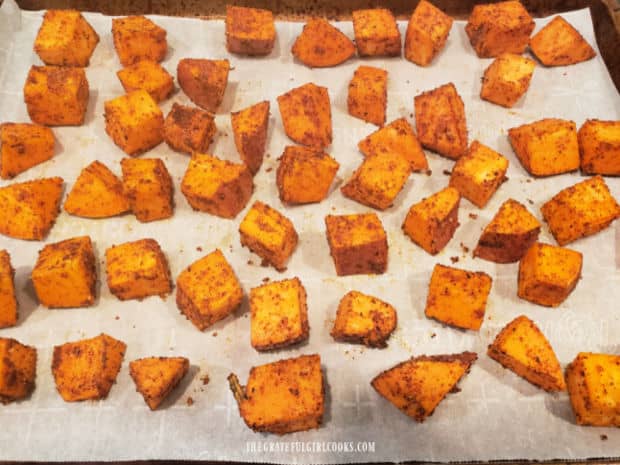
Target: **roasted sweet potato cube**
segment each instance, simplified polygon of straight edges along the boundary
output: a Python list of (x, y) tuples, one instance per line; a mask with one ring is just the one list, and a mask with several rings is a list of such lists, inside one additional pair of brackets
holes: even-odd
[(310, 148), (297, 146), (287, 146), (280, 160), (276, 175), (276, 180), (281, 201), (288, 204), (302, 204), (319, 202), (326, 198), (335, 176), (339, 168), (339, 163), (329, 155), (321, 151)]
[(55, 139), (52, 130), (47, 127), (34, 124), (22, 123), (4, 123), (0, 125), (0, 176), (4, 179), (10, 179), (34, 166), (44, 162), (53, 157), (54, 153)]
[(174, 88), (172, 76), (157, 62), (149, 60), (142, 60), (126, 67), (116, 73), (123, 87), (127, 93), (140, 89), (147, 91), (156, 102), (160, 102), (166, 99), (172, 92)]
[(326, 216), (325, 220), (330, 253), (333, 259), (337, 274), (341, 276), (357, 274), (381, 274), (386, 271), (388, 259), (388, 246), (386, 233), (380, 220), (375, 213), (344, 215), (337, 216), (331, 215)]
[(301, 33), (296, 39), (291, 51), (294, 56), (301, 62), (309, 67), (330, 67), (338, 65), (350, 59), (355, 53), (355, 46), (349, 38), (325, 19), (317, 17), (313, 17), (308, 20)]
[(371, 384), (376, 391), (404, 413), (416, 421), (421, 422), (434, 413), (435, 409), (448, 393), (460, 391), (456, 385), (464, 375), (468, 373), (472, 364), (477, 360), (477, 354), (470, 352), (464, 352), (459, 354), (445, 355), (419, 356), (400, 363), (388, 370), (382, 372), (372, 380)]
[(227, 50), (231, 53), (254, 56), (268, 55), (272, 50), (274, 46), (276, 34), (273, 13), (264, 9), (227, 5), (225, 25), (226, 29), (226, 44)]
[(566, 369), (566, 381), (570, 400), (577, 424), (595, 426), (620, 426), (620, 384), (616, 381), (620, 375), (620, 356), (609, 354), (580, 352)]
[(379, 8), (373, 9), (356, 10), (352, 12), (353, 25), (357, 49), (359, 57), (368, 56), (399, 56), (401, 52), (401, 38), (396, 21), (392, 13), (386, 9)]
[(245, 207), (253, 192), (253, 182), (252, 175), (245, 164), (239, 164), (219, 159), (211, 155), (196, 153), (192, 157), (181, 184), (181, 190), (190, 205), (194, 209), (225, 218), (234, 218)]
[(506, 325), (496, 337), (493, 343), (488, 346), (487, 354), (493, 359), (536, 386), (550, 392), (566, 390), (566, 385), (560, 364), (549, 342), (535, 323), (524, 315), (520, 315)]
[(490, 223), (486, 226), (481, 235), (473, 255), (497, 263), (511, 263), (519, 261), (537, 239), (542, 225), (527, 209), (524, 205), (513, 199), (508, 199), (502, 204)]
[(457, 189), (463, 197), (467, 199), (480, 208), (484, 207), (498, 188), (504, 182), (509, 163), (507, 159), (497, 152), (475, 140), (471, 144), (466, 153), (458, 159), (452, 170), (449, 185)]
[(583, 237), (592, 235), (608, 227), (614, 220), (620, 216), (620, 206), (609, 190), (603, 178), (598, 175), (562, 190), (540, 208), (545, 220), (548, 224), (551, 232), (559, 245), (564, 245)]
[(458, 210), (460, 202), (460, 194), (456, 188), (448, 187), (411, 206), (402, 226), (403, 231), (413, 241), (430, 254), (434, 255), (442, 251), (454, 234), (459, 225), (458, 218)]
[(84, 121), (89, 98), (89, 85), (83, 68), (72, 67), (38, 66), (33, 65), (30, 69), (23, 91), (28, 113), (34, 123), (50, 126), (82, 125)]
[(179, 309), (198, 329), (203, 330), (231, 314), (240, 306), (243, 296), (241, 285), (232, 268), (220, 250), (216, 250), (196, 261), (180, 273), (177, 279), (177, 292), (176, 301)]
[(431, 3), (425, 0), (421, 0), (415, 9), (409, 21), (405, 39), (405, 58), (421, 66), (428, 66), (434, 58), (444, 47), (452, 26), (453, 19)]
[(164, 59), (167, 52), (166, 30), (157, 25), (149, 19), (142, 16), (130, 16), (121, 18), (112, 18), (112, 33), (114, 45), (120, 61), (123, 66), (128, 66), (145, 59), (160, 62)]
[(204, 110), (181, 105), (175, 102), (165, 119), (164, 123), (163, 136), (166, 142), (173, 150), (189, 154), (196, 152), (201, 153), (206, 153), (212, 142), (216, 132), (216, 127), (214, 117), (212, 114)]
[(270, 105), (269, 101), (264, 101), (239, 111), (231, 113), (231, 120), (235, 143), (237, 149), (243, 161), (248, 167), (250, 171), (254, 174), (258, 171), (262, 163), (266, 143)]
[(485, 100), (509, 108), (515, 105), (518, 100), (523, 96), (528, 89), (535, 66), (535, 62), (528, 58), (520, 55), (509, 53), (505, 53), (498, 56), (486, 69), (483, 76), (480, 97)]
[(139, 299), (154, 295), (158, 295), (163, 298), (170, 293), (172, 289), (169, 269), (167, 260), (158, 243), (153, 239), (143, 239), (133, 242), (128, 242), (108, 248), (105, 253), (106, 263), (107, 283), (111, 293), (120, 300)]
[(131, 210), (140, 222), (149, 222), (169, 218), (173, 213), (173, 185), (171, 177), (163, 161), (159, 158), (151, 159), (139, 159), (123, 158), (121, 162), (123, 177), (123, 188), (129, 202)]
[(335, 321), (330, 333), (335, 340), (346, 342), (360, 343), (370, 347), (385, 347), (387, 340), (396, 327), (397, 321), (397, 313), (393, 306), (373, 296), (367, 295), (357, 291), (349, 291), (341, 300), (338, 307)]
[(20, 183), (16, 183), (0, 188), (0, 233), (15, 238), (29, 240), (41, 240), (46, 237), (52, 227), (59, 212), (59, 205), (62, 193), (63, 179), (58, 177), (44, 178)]
[(44, 306), (50, 308), (71, 308), (92, 306), (95, 302), (97, 277), (96, 270), (96, 260), (91, 240), (89, 236), (81, 236), (46, 245), (39, 253), (37, 261), (32, 273), (32, 282), (39, 301)]
[(166, 398), (171, 393), (188, 371), (189, 367), (189, 360), (184, 357), (149, 357), (132, 361), (129, 365), (129, 372), (136, 386), (137, 391), (142, 395), (145, 401), (151, 410), (156, 410)]
[(281, 281), (273, 282), (251, 289), (250, 294), (251, 328), (251, 344), (256, 350), (265, 351), (290, 346), (308, 339), (309, 335), (308, 315), (305, 289), (298, 277)]
[(475, 5), (465, 28), (471, 44), (479, 58), (495, 57), (507, 52), (518, 54), (522, 54), (528, 44), (530, 35), (535, 26), (533, 19), (519, 1), (514, 0), (495, 3)]
[(238, 404), (240, 413), (247, 426), (255, 431), (282, 434), (318, 428), (321, 424), (324, 411), (325, 393), (320, 355), (315, 354), (282, 360), (251, 368), (246, 386), (242, 388), (235, 374), (230, 374), (228, 378), (231, 390)]
[(15, 272), (12, 266), (9, 253), (5, 250), (0, 250), (0, 328), (16, 326), (18, 318), (18, 307), (15, 292), (14, 276)]
[(603, 121), (595, 119), (589, 119), (584, 122), (578, 132), (578, 139), (580, 151), (580, 157), (581, 171), (586, 174), (595, 174), (616, 176), (620, 175), (620, 120), (616, 121)]
[(64, 400), (68, 402), (105, 399), (108, 395), (111, 388), (115, 382), (123, 360), (126, 349), (125, 343), (103, 333), (96, 337), (67, 343), (54, 347), (52, 363), (52, 371), (58, 392)]
[(230, 64), (228, 60), (220, 60), (194, 59), (186, 58), (180, 60), (177, 66), (177, 76), (178, 82), (181, 88), (191, 101), (197, 105), (213, 113), (215, 113), (223, 99), (228, 80), (228, 75), (230, 68)]
[(596, 56), (596, 52), (577, 30), (561, 16), (556, 16), (545, 26), (530, 39), (529, 46), (534, 55), (546, 66), (562, 66), (576, 64), (591, 59)]
[(454, 85), (450, 83), (418, 95), (414, 99), (416, 128), (419, 140), (423, 146), (451, 159), (457, 159), (467, 150), (468, 140), (464, 106), (463, 102)]
[(445, 324), (462, 329), (478, 330), (482, 324), (486, 308), (487, 299), (492, 285), (492, 278), (484, 272), (475, 272), (444, 266), (436, 263), (431, 277), (427, 299), (425, 313), (427, 317), (435, 319)]
[(273, 266), (279, 271), (284, 271), (288, 260), (297, 246), (298, 236), (292, 222), (278, 211), (257, 200), (252, 206), (240, 224), (239, 228), (241, 243), (262, 258), (265, 263)]
[(349, 114), (370, 123), (380, 126), (384, 125), (387, 102), (387, 80), (388, 74), (385, 70), (374, 67), (361, 65), (355, 71), (353, 77), (349, 84), (347, 104)]
[(5, 404), (14, 401), (24, 399), (30, 396), (35, 387), (37, 354), (37, 350), (33, 347), (22, 344), (16, 340), (11, 338), (0, 338), (0, 403)]
[(78, 10), (48, 10), (45, 14), (34, 43), (34, 49), (43, 62), (48, 65), (82, 67), (88, 66), (90, 58), (99, 41), (99, 36)]

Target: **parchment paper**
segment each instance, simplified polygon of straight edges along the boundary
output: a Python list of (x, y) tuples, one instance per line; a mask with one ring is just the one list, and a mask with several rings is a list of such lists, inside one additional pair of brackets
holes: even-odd
[[(620, 119), (620, 100), (600, 57), (574, 67), (536, 68), (527, 96), (511, 111), (480, 100), (480, 77), (490, 61), (478, 59), (467, 41), (463, 22), (455, 22), (446, 47), (429, 68), (421, 68), (403, 59), (354, 59), (334, 69), (309, 69), (294, 60), (289, 51), (303, 24), (277, 22), (278, 38), (272, 55), (260, 60), (228, 55), (224, 47), (224, 21), (154, 17), (168, 32), (169, 53), (163, 64), (174, 76), (178, 60), (184, 57), (229, 58), (232, 66), (224, 101), (217, 114), (218, 136), (210, 151), (225, 159), (238, 160), (230, 127), (229, 113), (267, 98), (272, 102), (266, 161), (255, 179), (254, 199), (264, 200), (293, 220), (301, 240), (284, 274), (259, 266), (261, 260), (240, 245), (237, 229), (245, 211), (232, 221), (192, 211), (178, 188), (189, 159), (161, 144), (143, 157), (162, 157), (174, 179), (176, 209), (172, 219), (142, 225), (131, 214), (117, 219), (87, 220), (61, 213), (45, 244), (84, 234), (92, 237), (99, 260), (99, 298), (94, 308), (48, 310), (38, 305), (28, 278), (42, 244), (0, 237), (0, 248), (9, 249), (14, 263), (21, 315), (18, 327), (0, 330), (0, 336), (16, 338), (39, 349), (37, 388), (30, 400), (0, 407), (0, 460), (60, 460), (197, 459), (316, 463), (420, 460), (429, 461), (513, 459), (573, 459), (620, 456), (620, 429), (576, 427), (566, 394), (550, 395), (534, 387), (485, 356), (485, 349), (502, 326), (523, 312), (539, 324), (564, 366), (581, 350), (619, 353), (620, 251), (620, 221), (597, 235), (569, 245), (584, 254), (583, 278), (567, 301), (555, 310), (536, 306), (517, 298), (517, 265), (497, 265), (470, 257), (480, 233), (505, 199), (512, 197), (524, 203), (541, 220), (539, 206), (563, 188), (583, 179), (578, 173), (536, 180), (525, 173), (508, 144), (507, 129), (545, 117), (571, 118), (579, 125), (587, 118)], [(386, 275), (337, 278), (324, 234), (324, 215), (363, 212), (370, 210), (342, 196), (337, 187), (363, 159), (355, 144), (376, 128), (346, 114), (347, 85), (355, 69), (363, 62), (388, 69), (388, 122), (403, 115), (412, 121), (414, 95), (452, 81), (464, 99), (470, 140), (478, 139), (510, 158), (509, 178), (482, 211), (463, 199), (459, 215), (461, 225), (445, 250), (432, 258), (403, 235), (400, 226), (410, 205), (446, 186), (452, 162), (427, 152), (433, 175), (413, 174), (392, 208), (379, 214), (389, 235), (389, 266)], [(246, 291), (268, 278), (276, 280), (299, 275), (308, 292), (310, 339), (305, 345), (261, 355), (250, 346), (247, 301), (236, 314), (201, 333), (177, 311), (174, 296), (121, 303), (108, 292), (103, 271), (104, 250), (111, 245), (146, 237), (157, 238), (168, 257), (173, 278), (186, 266), (218, 247), (231, 262)], [(328, 386), (324, 425), (319, 429), (280, 437), (254, 433), (242, 422), (225, 378), (233, 370), (244, 384), (251, 366), (306, 353), (321, 353)], [(291, 141), (284, 135), (275, 97), (309, 81), (328, 87), (332, 104), (334, 142), (328, 151), (342, 164), (330, 197), (320, 204), (289, 208), (279, 202), (275, 181), (277, 158)], [(119, 174), (122, 153), (104, 133), (103, 102), (124, 92), (114, 73), (121, 68), (111, 43), (111, 18), (89, 13), (86, 17), (102, 37), (87, 70), (91, 91), (86, 124), (76, 128), (53, 128), (60, 145), (55, 158), (16, 177), (15, 182), (53, 175), (63, 176), (68, 192), (81, 169), (97, 158)], [(374, 392), (369, 383), (376, 374), (413, 355), (453, 353), (465, 350), (477, 351), (480, 359), (460, 384), (461, 393), (448, 396), (424, 424), (415, 423)], [(56, 392), (50, 367), (53, 345), (96, 335), (103, 331), (128, 343), (125, 362), (107, 400), (99, 402), (65, 403)], [(494, 279), (484, 323), (479, 332), (462, 332), (426, 319), (423, 314), (430, 272), (435, 263), (451, 265), (451, 257), (459, 257), (458, 268), (487, 271)], [(0, 9), (0, 121), (29, 121), (21, 91), (30, 65), (41, 62), (31, 48), (43, 14), (18, 10), (12, 0), (6, 0)], [(398, 310), (398, 327), (384, 351), (334, 342), (329, 334), (339, 299), (352, 288), (373, 294), (393, 304)], [(183, 355), (191, 358), (192, 370), (161, 411), (149, 412), (128, 374), (128, 361), (151, 355)], [(564, 15), (596, 49), (589, 11), (583, 10)], [(358, 441), (374, 441), (374, 452), (338, 452), (334, 440), (357, 446)], [(166, 114), (174, 101), (189, 104), (187, 97), (179, 90), (161, 106)], [(620, 178), (606, 179), (616, 198), (620, 198)], [(345, 22), (336, 25), (352, 38), (352, 24)], [(555, 244), (545, 224), (540, 240)], [(299, 452), (300, 442), (319, 451)], [(207, 373), (211, 381), (206, 386), (201, 379)], [(549, 20), (537, 20), (537, 30)], [(406, 22), (398, 23), (404, 36)]]

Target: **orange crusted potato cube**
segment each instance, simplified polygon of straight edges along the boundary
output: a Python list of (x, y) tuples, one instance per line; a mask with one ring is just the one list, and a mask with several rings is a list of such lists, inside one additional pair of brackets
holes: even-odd
[(108, 248), (105, 252), (107, 281), (110, 292), (120, 300), (139, 299), (154, 295), (158, 295), (163, 298), (172, 291), (169, 267), (167, 260), (158, 243), (153, 239), (142, 239), (137, 241), (126, 243)]
[(583, 237), (592, 235), (608, 227), (614, 220), (620, 216), (620, 206), (609, 190), (603, 178), (599, 176), (594, 176), (561, 191), (541, 207), (541, 211), (545, 220), (548, 224), (551, 232), (559, 245), (564, 245)]
[(418, 95), (414, 99), (416, 128), (419, 140), (423, 146), (451, 159), (457, 159), (467, 150), (468, 140), (464, 106), (463, 102), (454, 85), (450, 83)]
[(15, 293), (14, 275), (15, 271), (12, 266), (9, 253), (5, 250), (0, 250), (0, 328), (15, 326), (18, 320), (18, 306)]
[(387, 347), (386, 342), (396, 327), (397, 321), (397, 313), (393, 306), (375, 297), (356, 291), (349, 291), (341, 300), (338, 307), (335, 321), (330, 334), (337, 341), (360, 343), (370, 347)]
[(421, 0), (418, 4), (409, 20), (405, 40), (405, 58), (421, 66), (428, 66), (434, 58), (444, 47), (452, 26), (453, 19), (442, 11), (426, 0)]
[(243, 161), (248, 167), (250, 171), (254, 174), (258, 171), (262, 163), (264, 154), (268, 128), (270, 104), (269, 101), (264, 101), (239, 111), (231, 113), (231, 120), (235, 143), (237, 149)]
[(493, 359), (534, 385), (550, 392), (566, 390), (566, 385), (560, 364), (551, 346), (546, 338), (535, 323), (524, 315), (520, 315), (506, 325), (496, 337), (493, 343), (488, 346), (487, 354)]
[(194, 209), (225, 218), (234, 218), (245, 207), (253, 192), (253, 180), (252, 175), (245, 164), (239, 164), (219, 159), (211, 155), (196, 153), (192, 157), (181, 184), (181, 190), (190, 205)]
[(177, 76), (178, 82), (181, 88), (191, 101), (202, 108), (210, 112), (215, 113), (223, 99), (228, 80), (228, 75), (230, 68), (230, 64), (228, 60), (219, 60), (197, 59), (184, 58), (180, 60), (177, 66)]
[(384, 125), (387, 103), (387, 71), (374, 67), (361, 65), (355, 71), (353, 77), (349, 84), (347, 104), (349, 114), (370, 123), (380, 126)]
[(321, 149), (331, 144), (332, 140), (332, 128), (330, 100), (327, 88), (308, 83), (279, 96), (277, 99), (284, 129), (288, 137), (299, 144)]
[(31, 394), (35, 387), (37, 356), (37, 352), (36, 348), (22, 344), (16, 340), (11, 338), (0, 338), (0, 403), (4, 404), (28, 398)]
[(51, 126), (83, 125), (89, 98), (89, 86), (84, 69), (75, 67), (37, 66), (33, 65), (30, 69), (23, 90), (24, 98), (29, 116), (34, 123)]
[(112, 33), (114, 45), (120, 61), (123, 66), (128, 66), (145, 59), (160, 62), (164, 59), (167, 52), (166, 30), (157, 25), (149, 19), (143, 16), (130, 16), (121, 18), (112, 18)]
[(166, 99), (172, 92), (174, 88), (172, 77), (159, 63), (149, 60), (142, 60), (126, 67), (116, 73), (123, 87), (127, 93), (141, 89), (147, 91), (156, 102), (160, 102)]
[(596, 56), (596, 52), (577, 30), (561, 16), (556, 16), (545, 26), (530, 39), (529, 44), (530, 48), (535, 56), (546, 66), (562, 66), (574, 64), (591, 59)]
[(535, 62), (528, 58), (520, 55), (509, 53), (505, 53), (498, 56), (486, 69), (483, 76), (480, 97), (485, 100), (509, 108), (515, 105), (518, 100), (523, 96), (528, 89), (535, 66)]
[(14, 238), (29, 240), (41, 240), (45, 238), (52, 227), (59, 212), (59, 206), (62, 193), (63, 179), (58, 177), (44, 178), (20, 183), (16, 183), (0, 188), (0, 229), (0, 233)]
[(243, 292), (241, 285), (232, 268), (220, 250), (217, 249), (209, 254), (193, 263), (180, 273), (177, 279), (177, 288), (176, 303), (181, 312), (201, 331), (233, 313), (241, 304), (243, 297)]
[(471, 365), (477, 360), (477, 354), (470, 352), (465, 352), (458, 354), (446, 355), (418, 356), (398, 364), (392, 368), (377, 375), (371, 382), (372, 387), (382, 396), (404, 413), (416, 421), (421, 422), (434, 413), (436, 408), (446, 395), (452, 392), (458, 392), (457, 384), (463, 376), (469, 372)]
[(584, 122), (578, 132), (578, 138), (580, 153), (580, 159), (581, 171), (586, 174), (595, 174), (615, 176), (620, 175), (620, 120), (616, 121), (603, 121), (595, 119), (589, 119)]
[(298, 146), (287, 146), (280, 160), (276, 175), (276, 181), (281, 201), (288, 204), (302, 204), (319, 202), (326, 198), (335, 176), (340, 166), (338, 162), (329, 155), (319, 150)]
[(189, 369), (189, 360), (184, 357), (149, 357), (132, 361), (129, 365), (129, 369), (130, 375), (134, 382), (137, 390), (143, 397), (145, 401), (151, 410), (156, 410), (179, 383)]
[(103, 333), (96, 337), (68, 343), (54, 347), (52, 363), (52, 371), (58, 392), (66, 402), (89, 400), (99, 400), (107, 397), (112, 386), (115, 382), (123, 360), (126, 349), (125, 343)]
[(495, 57), (507, 52), (518, 54), (522, 54), (528, 44), (530, 35), (535, 26), (533, 19), (519, 1), (513, 0), (495, 3), (475, 5), (469, 18), (465, 31), (478, 57), (483, 58)]
[(430, 282), (425, 311), (426, 316), (451, 326), (463, 329), (478, 330), (482, 324), (486, 308), (487, 299), (492, 285), (492, 278), (484, 272), (474, 272), (445, 266), (438, 264), (434, 267)]
[(213, 141), (216, 131), (214, 116), (210, 113), (202, 109), (181, 105), (175, 102), (164, 121), (163, 132), (163, 138), (170, 148), (176, 151), (186, 153), (191, 155), (195, 152), (202, 153), (206, 152)]
[(470, 201), (479, 208), (483, 208), (487, 204), (491, 197), (505, 180), (505, 176), (509, 163), (507, 159), (497, 152), (475, 140), (471, 144), (467, 152), (458, 159), (452, 170), (449, 185), (457, 189), (463, 197)]
[(240, 414), (247, 426), (255, 431), (282, 434), (318, 428), (321, 424), (325, 406), (325, 392), (320, 355), (315, 354), (282, 360), (251, 368), (246, 386), (241, 386), (236, 375), (232, 374), (228, 376), (231, 390), (238, 404)]
[(519, 261), (537, 239), (541, 228), (539, 221), (528, 211), (524, 205), (513, 199), (508, 199), (502, 204), (490, 223), (486, 226), (481, 235), (474, 251), (474, 256), (497, 263), (511, 263)]
[(254, 56), (268, 55), (272, 50), (274, 46), (276, 34), (273, 13), (264, 9), (227, 5), (226, 10), (225, 29), (226, 27), (226, 44), (227, 50), (231, 53)]
[(355, 46), (349, 38), (325, 19), (317, 17), (313, 17), (308, 20), (301, 33), (296, 39), (291, 51), (294, 56), (301, 62), (309, 67), (330, 67), (338, 65), (350, 59), (355, 53)]
[(71, 308), (92, 306), (95, 302), (97, 277), (96, 272), (96, 260), (91, 240), (89, 236), (82, 236), (47, 245), (39, 252), (37, 261), (32, 273), (32, 282), (39, 301), (44, 306), (50, 308)]
[(120, 161), (123, 174), (123, 188), (129, 202), (131, 210), (140, 222), (149, 222), (169, 218), (173, 213), (173, 186), (171, 177), (162, 159), (135, 159), (125, 158)]
[(380, 8), (372, 9), (357, 10), (352, 12), (353, 25), (357, 49), (359, 57), (368, 56), (399, 56), (401, 52), (401, 38), (396, 21), (391, 11)]
[(338, 216), (332, 215), (326, 216), (325, 220), (330, 253), (333, 259), (337, 275), (342, 276), (357, 274), (382, 274), (387, 270), (388, 250), (387, 236), (379, 217), (374, 213), (363, 214), (343, 215)]
[(453, 236), (459, 225), (458, 218), (458, 210), (460, 202), (460, 195), (458, 189), (448, 187), (411, 206), (402, 225), (403, 232), (413, 241), (430, 254), (435, 255), (444, 248)]
[(0, 176), (4, 179), (10, 179), (34, 166), (44, 162), (52, 158), (54, 154), (55, 139), (52, 130), (47, 127), (34, 124), (24, 123), (4, 123), (0, 125)]
[(257, 351), (265, 351), (290, 346), (308, 339), (309, 333), (308, 315), (305, 289), (298, 278), (268, 283), (250, 290), (251, 331), (251, 344)]

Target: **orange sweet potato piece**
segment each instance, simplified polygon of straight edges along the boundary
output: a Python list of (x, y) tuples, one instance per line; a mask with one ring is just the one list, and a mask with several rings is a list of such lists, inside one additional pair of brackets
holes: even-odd
[(145, 59), (160, 62), (166, 57), (167, 49), (166, 30), (160, 27), (149, 19), (143, 16), (130, 16), (121, 18), (112, 18), (112, 33), (114, 45), (120, 61), (123, 66), (128, 66)]
[(309, 19), (302, 31), (295, 41), (292, 48), (292, 54), (300, 61), (307, 66), (312, 67), (329, 67), (336, 66), (350, 59), (355, 53), (355, 46), (351, 40), (338, 29), (329, 23), (326, 19), (315, 17)]
[(4, 179), (10, 179), (34, 166), (44, 162), (52, 158), (54, 154), (55, 140), (52, 130), (47, 127), (34, 124), (22, 123), (4, 123), (0, 125), (0, 176)]
[(262, 163), (266, 143), (270, 105), (269, 101), (264, 101), (239, 111), (231, 113), (231, 120), (235, 143), (237, 149), (243, 161), (248, 167), (250, 171), (254, 174), (258, 171)]
[(454, 20), (431, 3), (425, 0), (421, 0), (416, 7), (409, 21), (406, 34), (405, 43), (405, 58), (421, 66), (428, 66), (434, 58), (444, 47)]
[(197, 59), (184, 58), (180, 60), (177, 66), (177, 77), (179, 85), (185, 94), (197, 105), (213, 113), (217, 110), (223, 99), (228, 80), (228, 75), (230, 68), (230, 64), (228, 60), (219, 60)]
[(596, 56), (596, 52), (574, 27), (561, 16), (556, 16), (545, 26), (531, 38), (529, 44), (532, 51), (537, 58), (546, 66), (564, 66), (574, 64), (591, 59)]
[(231, 53), (254, 56), (268, 55), (272, 51), (275, 41), (276, 33), (273, 14), (271, 11), (264, 9), (227, 5), (226, 10), (226, 18), (225, 22), (226, 30), (226, 44), (227, 50)]

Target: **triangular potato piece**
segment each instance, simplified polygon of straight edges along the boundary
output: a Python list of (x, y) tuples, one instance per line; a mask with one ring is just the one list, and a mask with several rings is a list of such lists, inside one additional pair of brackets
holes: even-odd
[(258, 171), (262, 163), (265, 149), (270, 109), (270, 105), (269, 101), (264, 101), (239, 111), (231, 113), (231, 120), (235, 143), (237, 149), (243, 161), (251, 172), (254, 174)]
[(536, 57), (546, 66), (561, 66), (574, 64), (591, 59), (596, 56), (596, 52), (577, 30), (561, 16), (557, 16), (530, 39), (530, 48)]
[(421, 356), (412, 358), (399, 364), (392, 368), (381, 373), (372, 380), (371, 384), (375, 390), (406, 414), (418, 422), (422, 422), (433, 413), (435, 409), (448, 393), (455, 390), (456, 385), (459, 381), (469, 370), (471, 366), (477, 358), (477, 354), (470, 352), (464, 352), (459, 354), (445, 355)]
[(501, 364), (533, 384), (547, 391), (563, 391), (567, 389), (560, 364), (549, 342), (534, 322), (522, 314), (506, 325), (497, 336), (494, 341), (488, 348), (488, 355)]
[(130, 210), (129, 202), (124, 193), (122, 182), (103, 164), (98, 161), (94, 161), (82, 170), (64, 203), (64, 210), (73, 215), (88, 218), (103, 218), (117, 216)]
[(130, 362), (130, 374), (136, 386), (138, 392), (143, 396), (145, 401), (151, 410), (155, 410), (178, 384), (187, 372), (189, 368), (189, 360), (184, 357), (149, 357)]
[(292, 52), (294, 56), (307, 66), (312, 67), (331, 67), (345, 62), (355, 54), (355, 46), (351, 40), (338, 29), (322, 18), (311, 18), (304, 27), (301, 34), (297, 38), (292, 48)]
[(184, 58), (180, 60), (177, 66), (177, 77), (179, 85), (183, 91), (189, 98), (193, 102), (200, 107), (214, 113), (222, 102), (228, 81), (228, 76), (230, 68), (230, 64), (228, 60), (219, 60), (197, 59)]

